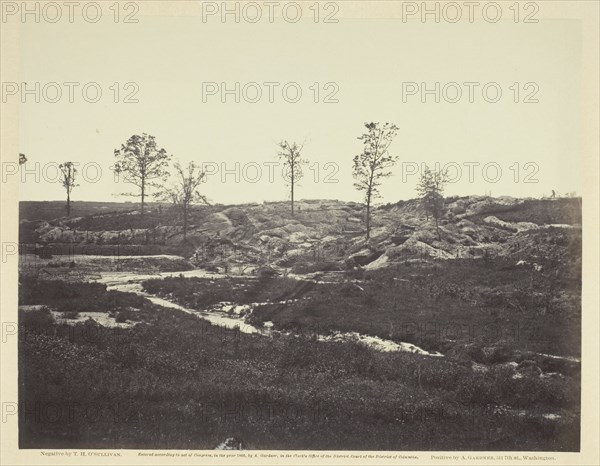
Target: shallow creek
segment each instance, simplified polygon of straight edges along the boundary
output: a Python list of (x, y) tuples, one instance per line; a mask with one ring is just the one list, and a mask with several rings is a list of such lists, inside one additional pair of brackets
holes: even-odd
[[(108, 289), (134, 293), (145, 297), (155, 304), (165, 307), (179, 310), (203, 318), (212, 324), (231, 329), (238, 329), (243, 333), (270, 336), (276, 331), (271, 329), (272, 323), (266, 322), (264, 327), (260, 328), (250, 324), (246, 320), (254, 308), (262, 303), (254, 303), (243, 305), (225, 302), (216, 304), (205, 310), (200, 311), (187, 308), (164, 298), (143, 292), (141, 283), (146, 280), (154, 278), (163, 278), (176, 276), (209, 278), (215, 280), (225, 278), (225, 275), (216, 274), (199, 270), (193, 270), (185, 272), (168, 272), (151, 275), (135, 274), (122, 272), (110, 273), (103, 273), (98, 282), (106, 284)], [(399, 343), (373, 336), (363, 335), (356, 332), (349, 332), (345, 333), (337, 332), (330, 335), (317, 335), (317, 339), (321, 341), (351, 341), (359, 343), (379, 351), (388, 352), (409, 352), (426, 356), (443, 357), (440, 352), (429, 352), (410, 343), (401, 342)]]

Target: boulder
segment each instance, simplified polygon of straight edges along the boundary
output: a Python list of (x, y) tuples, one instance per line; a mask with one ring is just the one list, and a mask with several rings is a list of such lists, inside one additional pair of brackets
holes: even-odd
[(391, 240), (393, 244), (397, 246), (400, 245), (404, 244), (410, 237), (410, 235), (408, 234), (396, 234), (391, 236)]
[(290, 233), (289, 238), (288, 238), (290, 242), (295, 243), (305, 243), (307, 239), (307, 237), (305, 233), (301, 232), (295, 232), (291, 234)]
[(369, 263), (365, 266), (365, 270), (373, 270), (381, 268), (387, 266), (389, 261), (389, 257), (386, 255), (381, 255), (380, 257), (373, 261)]
[(284, 229), (280, 227), (276, 227), (268, 230), (265, 230), (259, 233), (261, 236), (265, 235), (271, 237), (275, 237), (283, 239), (287, 239), (288, 235), (288, 234)]
[(228, 217), (222, 213), (214, 213), (208, 216), (202, 226), (202, 228), (210, 232), (224, 232), (229, 230), (233, 227), (232, 223)]
[(352, 266), (363, 266), (372, 262), (378, 258), (383, 253), (380, 251), (374, 251), (370, 249), (365, 248), (349, 256), (347, 260), (347, 263)]
[(297, 224), (288, 224), (282, 227), (285, 231), (291, 234), (301, 232), (305, 232), (307, 229), (307, 227), (299, 223), (295, 223)]
[(280, 275), (280, 273), (272, 267), (267, 265), (264, 265), (259, 267), (254, 270), (254, 274), (262, 278), (272, 277)]

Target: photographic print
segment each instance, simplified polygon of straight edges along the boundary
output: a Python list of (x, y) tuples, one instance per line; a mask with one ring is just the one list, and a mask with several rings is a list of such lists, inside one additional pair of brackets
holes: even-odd
[(283, 464), (598, 464), (598, 324), (598, 6), (596, 2), (299, 1), (295, 2), (207, 1), (2, 2), (2, 406), (3, 464)]

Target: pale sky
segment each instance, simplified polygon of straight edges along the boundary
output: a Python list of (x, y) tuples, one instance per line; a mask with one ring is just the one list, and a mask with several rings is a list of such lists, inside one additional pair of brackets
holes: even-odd
[[(28, 169), (34, 170), (34, 165), (72, 161), (88, 165), (86, 180), (96, 180), (95, 166), (101, 166), (104, 174), (93, 184), (81, 178), (72, 200), (132, 200), (112, 195), (128, 190), (126, 185), (116, 185), (108, 168), (114, 161), (113, 150), (133, 134), (147, 132), (176, 159), (223, 165), (250, 178), (237, 181), (232, 173), (222, 182), (221, 173), (211, 176), (201, 189), (213, 202), (232, 203), (287, 199), (288, 193), (278, 169), (272, 182), (266, 164), (275, 161), (278, 140), (305, 141), (303, 155), (313, 164), (296, 192), (296, 198), (324, 198), (359, 201), (362, 196), (354, 189), (351, 174), (352, 158), (363, 149), (358, 138), (366, 121), (394, 122), (400, 129), (389, 151), (399, 157), (399, 162), (381, 189), (384, 203), (415, 197), (416, 175), (403, 173), (421, 163), (452, 162), (462, 167), (462, 179), (447, 186), (447, 195), (483, 194), (539, 197), (552, 191), (581, 193), (581, 84), (580, 23), (576, 20), (542, 20), (536, 24), (516, 24), (511, 21), (444, 24), (414, 22), (404, 23), (399, 19), (343, 19), (336, 24), (316, 24), (311, 21), (266, 23), (202, 22), (200, 17), (140, 16), (138, 24), (116, 24), (106, 19), (94, 24), (78, 21), (72, 24), (26, 23), (21, 26), (21, 80), (29, 83), (98, 82), (104, 94), (98, 103), (84, 102), (79, 85), (72, 104), (65, 93), (59, 103), (33, 102), (31, 97), (21, 108), (20, 151), (29, 156)], [(202, 82), (248, 83), (279, 82), (273, 104), (268, 101), (268, 88), (263, 86), (263, 97), (258, 103), (221, 101), (218, 95), (202, 99)], [(460, 83), (463, 95), (459, 103), (422, 101), (419, 95), (402, 98), (403, 82)], [(63, 200), (65, 190), (57, 183), (41, 180), (38, 184), (30, 174), (19, 193), (22, 200)], [(111, 84), (137, 82), (139, 103), (114, 103)], [(333, 88), (322, 89), (326, 82), (337, 83), (339, 103), (314, 103), (310, 85), (321, 83), (320, 100)], [(514, 103), (510, 85), (521, 83), (520, 101), (535, 88), (522, 89), (526, 82), (536, 82), (538, 103)], [(280, 92), (286, 82), (297, 82), (304, 93), (298, 103), (287, 103)], [(481, 89), (488, 82), (498, 83), (504, 93), (497, 103), (485, 102)], [(479, 82), (471, 104), (463, 82)], [(255, 183), (256, 165), (262, 167), (262, 177)], [(495, 178), (498, 165), (503, 170), (496, 183), (485, 180)], [(467, 163), (474, 162), (471, 183)], [(484, 164), (496, 164), (483, 173)], [(52, 179), (54, 171), (47, 169), (45, 174)]]

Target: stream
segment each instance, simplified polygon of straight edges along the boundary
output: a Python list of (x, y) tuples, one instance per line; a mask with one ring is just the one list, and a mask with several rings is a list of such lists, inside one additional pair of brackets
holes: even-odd
[[(246, 319), (255, 307), (263, 303), (254, 303), (247, 305), (238, 305), (226, 302), (216, 304), (208, 309), (200, 311), (187, 308), (163, 298), (144, 292), (141, 283), (149, 279), (173, 277), (177, 276), (216, 279), (224, 278), (227, 276), (199, 270), (194, 270), (185, 272), (166, 272), (150, 275), (121, 272), (102, 273), (98, 282), (106, 285), (108, 290), (114, 290), (133, 293), (145, 297), (155, 304), (168, 308), (175, 309), (200, 317), (215, 325), (230, 329), (238, 329), (241, 333), (271, 336), (277, 331), (271, 329), (272, 323), (266, 322), (264, 327), (260, 328), (248, 323)], [(444, 357), (440, 352), (429, 352), (413, 344), (403, 342), (399, 343), (374, 336), (360, 334), (356, 332), (335, 332), (330, 335), (315, 335), (319, 341), (352, 341), (382, 352), (408, 352), (425, 356)], [(290, 301), (283, 301), (279, 304), (287, 303)], [(286, 335), (291, 333), (277, 332)]]
[[(141, 274), (126, 272), (103, 272), (97, 282), (105, 284), (108, 290), (114, 290), (133, 293), (145, 297), (154, 304), (188, 313), (204, 319), (214, 325), (229, 329), (238, 329), (241, 333), (250, 334), (256, 334), (268, 337), (278, 334), (289, 336), (293, 333), (272, 330), (273, 322), (265, 322), (264, 327), (256, 327), (245, 320), (256, 306), (268, 303), (254, 303), (242, 305), (226, 302), (218, 303), (203, 311), (190, 309), (161, 297), (144, 292), (142, 288), (142, 282), (151, 279), (174, 277), (180, 277), (189, 278), (194, 277), (215, 280), (232, 277), (228, 275), (219, 274), (202, 270), (192, 270), (182, 272), (164, 272), (152, 274)], [(360, 334), (356, 332), (335, 332), (329, 335), (316, 335), (318, 341), (355, 342), (376, 350), (384, 352), (408, 352), (425, 356), (440, 357), (445, 356), (438, 352), (430, 352), (410, 343), (393, 341), (374, 336)], [(561, 359), (580, 364), (580, 359), (566, 356), (560, 356), (543, 353), (535, 353), (541, 356), (556, 359)], [(474, 363), (474, 370), (483, 369), (480, 365)], [(298, 280), (305, 279), (299, 275), (291, 277)], [(279, 304), (284, 304), (291, 301), (283, 301)], [(242, 275), (240, 278), (249, 278)]]
[[(238, 329), (241, 333), (260, 335), (266, 337), (272, 337), (276, 335), (298, 336), (297, 334), (283, 332), (273, 329), (273, 322), (265, 322), (263, 327), (256, 327), (245, 320), (252, 312), (254, 308), (264, 303), (238, 304), (227, 302), (218, 303), (205, 310), (199, 310), (190, 309), (166, 299), (144, 292), (142, 288), (142, 282), (151, 279), (174, 277), (197, 277), (215, 280), (232, 277), (199, 270), (193, 270), (184, 272), (166, 272), (150, 274), (141, 274), (126, 272), (103, 272), (96, 281), (106, 285), (108, 290), (113, 290), (137, 294), (146, 298), (157, 305), (194, 315), (205, 320), (214, 325), (229, 329)], [(397, 342), (354, 332), (334, 332), (328, 335), (315, 335), (319, 341), (348, 342), (355, 342), (377, 351), (386, 352), (407, 352), (432, 357), (445, 357), (440, 352), (429, 352), (411, 343)], [(118, 323), (104, 313), (89, 312), (83, 313), (76, 319), (64, 319), (59, 311), (52, 311), (56, 320), (71, 324), (91, 318), (106, 327), (128, 327), (136, 323)], [(517, 410), (507, 407), (506, 414), (517, 416), (529, 416), (534, 414), (527, 410)], [(548, 421), (558, 421), (563, 417), (559, 414), (553, 413), (535, 413)], [(579, 364), (579, 359), (542, 353), (536, 353), (542, 356), (551, 358), (564, 359)], [(477, 372), (487, 372), (491, 367), (473, 362), (472, 369)], [(544, 378), (549, 376), (562, 375), (554, 373), (540, 373), (540, 377)], [(509, 362), (502, 365), (512, 367), (516, 370), (517, 362)], [(522, 378), (523, 374), (516, 371), (512, 378)], [(40, 306), (20, 306), (24, 309), (29, 308), (33, 309)], [(292, 302), (293, 300), (281, 301), (281, 304)]]

